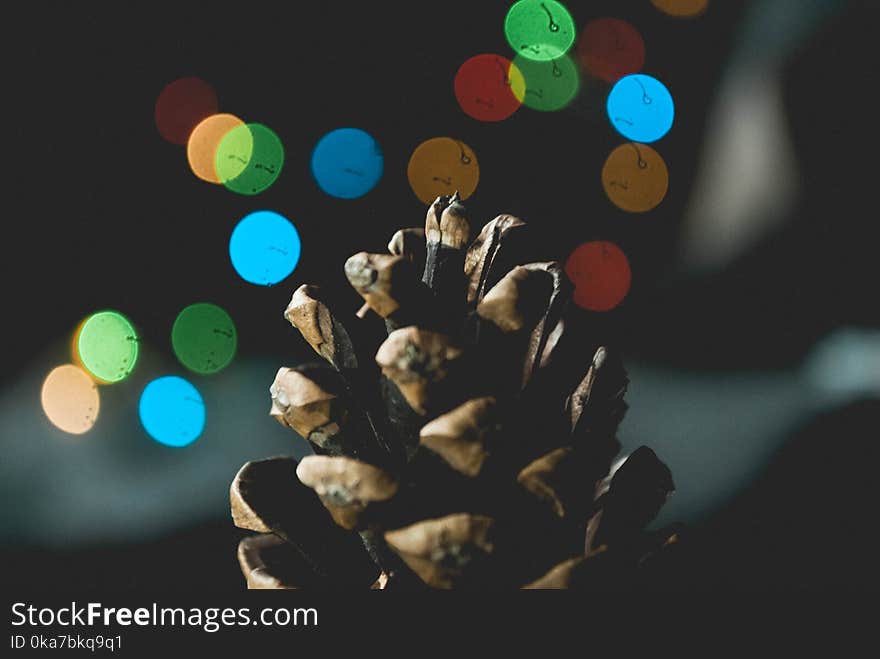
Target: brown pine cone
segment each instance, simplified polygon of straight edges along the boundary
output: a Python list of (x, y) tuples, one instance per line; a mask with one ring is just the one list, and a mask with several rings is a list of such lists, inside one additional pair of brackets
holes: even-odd
[[(340, 313), (313, 285), (300, 286), (283, 314), (324, 361), (280, 369), (271, 387), (271, 415), (309, 441), (316, 453), (299, 461), (282, 456), (244, 464), (230, 487), (233, 523), (260, 534), (243, 539), (238, 558), (249, 588), (372, 588), (409, 590), (429, 588), (587, 588), (626, 579), (678, 539), (674, 530), (645, 531), (674, 487), (670, 471), (646, 446), (619, 460), (616, 432), (625, 412), (626, 371), (611, 348), (590, 343), (574, 319), (571, 285), (557, 262), (527, 263), (528, 226), (518, 218), (502, 214), (487, 224), (471, 243), (465, 207), (456, 195), (438, 198), (428, 209), (425, 228), (400, 229), (391, 239), (387, 254), (356, 253), (345, 264), (345, 274), (366, 303), (357, 314)], [(383, 318), (388, 337), (378, 346), (368, 344), (368, 324)]]

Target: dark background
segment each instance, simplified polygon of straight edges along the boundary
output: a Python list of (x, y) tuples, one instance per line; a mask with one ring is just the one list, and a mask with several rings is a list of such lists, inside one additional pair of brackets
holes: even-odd
[[(451, 89), (461, 62), (484, 51), (510, 55), (502, 29), (507, 2), (312, 3), (164, 8), (68, 4), (14, 11), (6, 60), (7, 154), (3, 251), (5, 367), (0, 392), (4, 471), (3, 556), (21, 568), (3, 577), (13, 587), (238, 589), (244, 586), (233, 555), (237, 536), (228, 519), (224, 491), (242, 461), (304, 448), (267, 419), (267, 389), (276, 368), (311, 356), (280, 315), (299, 283), (321, 283), (353, 310), (360, 304), (341, 273), (344, 259), (359, 250), (382, 251), (394, 229), (423, 224), (424, 208), (408, 186), (405, 167), (413, 149), (427, 138), (449, 134), (471, 145), (480, 160), (481, 183), (467, 204), (475, 230), (501, 212), (516, 214), (543, 230), (535, 258), (561, 258), (586, 239), (613, 240), (627, 252), (634, 273), (631, 292), (619, 309), (593, 318), (602, 335), (625, 351), (633, 367), (633, 415), (642, 392), (655, 406), (631, 425), (632, 442), (654, 445), (652, 425), (705, 417), (745, 426), (788, 407), (782, 421), (754, 431), (752, 467), (709, 506), (692, 502), (676, 510), (691, 526), (691, 540), (662, 577), (664, 584), (735, 586), (877, 586), (871, 555), (880, 368), (861, 386), (832, 397), (815, 396), (801, 387), (811, 353), (837, 329), (873, 332), (880, 327), (877, 293), (874, 86), (876, 9), (867, 2), (712, 2), (706, 15), (686, 21), (665, 16), (646, 1), (567, 3), (578, 27), (602, 15), (623, 18), (639, 28), (648, 49), (644, 71), (666, 82), (677, 104), (674, 128), (655, 145), (669, 166), (671, 185), (664, 203), (644, 217), (625, 214), (607, 201), (598, 177), (606, 156), (621, 141), (603, 114), (608, 85), (585, 76), (578, 99), (561, 113), (540, 113), (524, 108), (497, 125), (477, 122), (460, 111)], [(798, 195), (753, 242), (708, 266), (695, 267), (682, 257), (684, 224), (710, 140), (720, 86), (741, 66), (779, 81), (786, 139), (797, 161)], [(194, 74), (215, 86), (222, 111), (270, 126), (283, 140), (287, 159), (276, 185), (254, 198), (199, 181), (189, 172), (184, 149), (161, 140), (152, 119), (155, 99), (167, 82)], [(201, 384), (229, 422), (211, 424), (188, 457), (151, 444), (137, 423), (133, 407), (149, 372), (179, 371), (167, 342), (170, 325), (181, 308), (203, 299), (229, 310), (240, 332), (237, 365)], [(105, 429), (72, 441), (39, 419), (39, 384), (51, 366), (69, 360), (64, 347), (79, 320), (100, 308), (116, 308), (135, 322), (145, 346), (143, 373), (103, 394)], [(246, 284), (231, 269), (226, 245), (237, 220), (256, 209), (273, 209), (294, 221), (303, 241), (302, 259), (292, 277), (269, 289)], [(365, 129), (377, 139), (385, 154), (384, 176), (374, 190), (358, 200), (330, 199), (315, 185), (308, 168), (310, 151), (323, 133), (343, 125)], [(690, 477), (708, 487), (725, 476), (703, 462), (704, 441), (728, 441), (710, 422), (692, 422), (668, 451), (682, 497)], [(820, 382), (849, 367), (833, 358), (808, 372)]]

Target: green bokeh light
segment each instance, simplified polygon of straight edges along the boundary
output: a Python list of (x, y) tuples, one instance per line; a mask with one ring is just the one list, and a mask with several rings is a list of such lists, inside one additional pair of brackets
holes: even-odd
[(505, 35), (509, 44), (515, 53), (532, 60), (541, 61), (553, 60), (562, 57), (573, 45), (576, 35), (575, 25), (572, 17), (565, 6), (555, 0), (520, 0), (511, 7), (506, 16), (504, 26)]
[(540, 111), (558, 111), (569, 105), (577, 94), (580, 87), (580, 71), (570, 56), (566, 55), (558, 59), (547, 61), (530, 60), (518, 54), (513, 63), (521, 72), (525, 81), (525, 92), (521, 100), (523, 104), (532, 109)]
[(227, 312), (218, 306), (208, 303), (195, 303), (183, 309), (178, 315), (173, 325), (171, 337), (173, 351), (183, 365), (196, 373), (205, 374), (215, 373), (227, 366), (232, 360), (235, 354), (237, 345), (237, 334), (235, 324)]
[(135, 329), (126, 317), (115, 311), (101, 311), (90, 316), (82, 325), (77, 343), (77, 348), (82, 365), (94, 376), (103, 382), (114, 383), (123, 380), (133, 371), (139, 354), (138, 339)]
[(277, 180), (284, 162), (284, 148), (277, 134), (266, 126), (256, 123), (248, 123), (234, 128), (225, 135), (217, 148), (215, 164), (217, 175), (225, 187), (240, 194), (253, 195), (260, 193), (269, 187)]

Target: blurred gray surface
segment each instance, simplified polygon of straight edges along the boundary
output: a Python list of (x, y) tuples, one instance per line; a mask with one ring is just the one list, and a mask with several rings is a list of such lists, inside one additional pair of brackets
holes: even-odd
[(843, 328), (823, 338), (798, 368), (786, 371), (746, 372), (678, 372), (636, 363), (627, 364), (631, 382), (626, 396), (630, 407), (618, 433), (624, 450), (628, 453), (643, 444), (649, 446), (671, 467), (677, 488), (654, 523), (657, 527), (674, 521), (697, 522), (718, 509), (763, 473), (774, 453), (780, 449), (795, 429), (812, 416), (862, 398), (880, 395), (880, 331), (861, 328)]
[(651, 447), (672, 470), (676, 491), (670, 498), (655, 522), (659, 526), (675, 521), (696, 522), (712, 512), (745, 487), (760, 474), (773, 452), (782, 444), (786, 432), (805, 415), (810, 403), (809, 390), (797, 373), (700, 374), (696, 373), (675, 373), (642, 365), (630, 365), (631, 382), (627, 395), (630, 408), (618, 434), (624, 450), (628, 452), (643, 444)]
[[(281, 362), (236, 360), (222, 372), (208, 376), (192, 374), (147, 346), (143, 347), (137, 367), (127, 381), (100, 387), (100, 413), (94, 428), (84, 435), (69, 435), (54, 427), (43, 414), (40, 399), (42, 381), (52, 368), (66, 361), (67, 343), (59, 343), (32, 362), (13, 387), (0, 391), (0, 422), (3, 459), (0, 465), (0, 490), (5, 504), (0, 511), (0, 540), (4, 544), (30, 543), (69, 547), (83, 543), (132, 540), (159, 535), (205, 519), (215, 519), (228, 511), (228, 488), (237, 470), (246, 461), (274, 455), (302, 456), (311, 450), (298, 435), (284, 428), (268, 415), (269, 401), (268, 389)], [(188, 447), (172, 448), (158, 444), (146, 434), (138, 418), (138, 400), (144, 385), (163, 374), (184, 376), (200, 390), (206, 404), (206, 425), (203, 434)]]
[(850, 4), (845, 0), (754, 0), (748, 4), (737, 45), (730, 56), (711, 105), (705, 136), (701, 149), (700, 164), (683, 222), (679, 258), (683, 269), (720, 269), (754, 244), (772, 228), (786, 221), (802, 186), (801, 174), (794, 152), (782, 98), (782, 75), (785, 62), (828, 21)]

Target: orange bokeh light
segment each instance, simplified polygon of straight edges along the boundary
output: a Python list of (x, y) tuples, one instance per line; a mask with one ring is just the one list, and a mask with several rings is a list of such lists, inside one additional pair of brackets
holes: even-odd
[(601, 178), (603, 187), (610, 200), (619, 208), (628, 212), (644, 212), (652, 210), (665, 198), (668, 189), (669, 175), (665, 162), (658, 152), (648, 145), (629, 143), (619, 146), (609, 155), (603, 167)]
[(53, 369), (44, 380), (41, 391), (41, 403), (43, 410), (50, 422), (62, 431), (72, 434), (82, 434), (91, 430), (97, 419), (100, 407), (100, 398), (96, 383), (92, 379), (84, 370), (73, 364), (64, 364)]
[(410, 158), (407, 168), (407, 177), (413, 191), (422, 203), (430, 205), (438, 196), (449, 195), (458, 190), (462, 199), (468, 199), (473, 193), (478, 185), (480, 172), (476, 156), (471, 148), (462, 142), (448, 137), (437, 137), (422, 142), (414, 151)]
[(708, 0), (651, 0), (652, 4), (661, 11), (672, 16), (683, 17), (692, 17), (700, 15), (705, 12), (708, 6)]
[(196, 125), (189, 137), (187, 144), (187, 158), (191, 169), (196, 176), (205, 181), (216, 184), (222, 183), (221, 179), (216, 170), (215, 161), (216, 153), (221, 141), (229, 131), (245, 123), (233, 114), (221, 113), (209, 116)]

